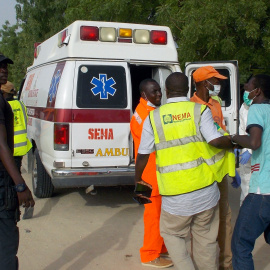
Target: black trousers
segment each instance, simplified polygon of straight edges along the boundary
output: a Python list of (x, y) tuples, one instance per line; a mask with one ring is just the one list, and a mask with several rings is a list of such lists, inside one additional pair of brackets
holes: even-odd
[[(17, 221), (19, 220), (17, 216), (19, 209), (16, 192), (12, 188), (13, 181), (12, 180), (6, 171), (0, 171), (0, 270), (18, 270), (18, 261), (17, 254), (19, 243), (19, 231), (17, 225)], [(7, 201), (7, 195), (9, 199)]]
[(0, 218), (0, 270), (17, 270), (18, 268), (18, 261), (17, 254), (19, 243), (19, 231), (14, 218), (10, 219), (11, 218)]

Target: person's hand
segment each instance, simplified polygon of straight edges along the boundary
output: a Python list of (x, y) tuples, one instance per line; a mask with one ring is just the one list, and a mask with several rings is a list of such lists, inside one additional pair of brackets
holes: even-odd
[(240, 155), (240, 162), (239, 160), (240, 164), (245, 165), (250, 159), (251, 155), (247, 149), (243, 154)]
[(142, 180), (140, 181), (137, 182), (137, 183), (147, 186), (152, 189), (152, 185), (151, 185), (148, 183)]
[(231, 184), (233, 188), (238, 188), (239, 187), (241, 183), (241, 179), (240, 176), (236, 170), (235, 172), (235, 177), (233, 177), (233, 182)]
[(17, 192), (19, 203), (19, 205), (22, 205), (24, 207), (31, 207), (29, 206), (33, 207), (35, 205), (35, 201), (33, 199), (32, 194), (28, 187), (24, 190), (26, 191), (21, 192)]
[(237, 157), (239, 155), (240, 151), (241, 150), (236, 148), (235, 147), (234, 152), (235, 157)]

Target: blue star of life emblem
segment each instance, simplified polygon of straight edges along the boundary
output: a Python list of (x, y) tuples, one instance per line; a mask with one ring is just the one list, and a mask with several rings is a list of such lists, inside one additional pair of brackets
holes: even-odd
[(60, 74), (60, 70), (57, 71), (57, 72), (52, 79), (52, 80), (49, 92), (49, 100), (51, 103), (54, 97), (55, 99), (57, 90), (57, 85), (59, 84), (61, 76)]
[(100, 94), (100, 99), (108, 99), (108, 94), (111, 94), (109, 95), (114, 96), (116, 89), (112, 87), (112, 86), (116, 84), (115, 80), (112, 77), (107, 80), (107, 74), (99, 74), (99, 79), (98, 79), (95, 77), (92, 78), (91, 82), (94, 86), (95, 85), (91, 90), (94, 95), (96, 95)]

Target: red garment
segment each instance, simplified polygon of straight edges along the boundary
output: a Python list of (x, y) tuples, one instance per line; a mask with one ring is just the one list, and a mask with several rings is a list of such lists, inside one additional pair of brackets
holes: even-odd
[[(151, 199), (152, 203), (145, 205), (144, 218), (144, 241), (143, 246), (140, 250), (141, 260), (143, 263), (151, 261), (159, 257), (161, 253), (167, 252), (163, 239), (160, 235), (159, 222), (160, 218), (161, 206), (161, 197), (159, 194), (156, 175), (156, 168), (155, 153), (151, 153), (147, 164), (142, 175), (142, 179), (146, 182), (152, 185), (152, 190)], [(141, 138), (143, 126), (144, 121), (151, 111), (156, 109), (152, 107), (147, 105), (147, 101), (141, 98), (132, 118), (130, 124), (131, 133), (133, 138), (134, 144), (135, 159), (136, 159)]]

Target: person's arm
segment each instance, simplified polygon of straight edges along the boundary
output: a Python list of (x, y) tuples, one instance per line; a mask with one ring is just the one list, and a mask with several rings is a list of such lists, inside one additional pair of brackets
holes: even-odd
[(150, 154), (142, 154), (138, 153), (135, 166), (135, 184), (139, 182), (140, 183), (145, 184), (151, 188), (153, 187), (141, 179), (141, 177), (145, 168), (147, 164), (148, 160)]
[(239, 136), (241, 135), (233, 135), (232, 138), (233, 141), (243, 147), (248, 148), (254, 150), (258, 149), (261, 145), (262, 141), (262, 134), (265, 127), (265, 125), (268, 123), (264, 120), (268, 117), (267, 111), (265, 111), (265, 107), (259, 104), (255, 104), (250, 107), (248, 111), (247, 124), (247, 128), (246, 132), (250, 135)]
[[(0, 123), (0, 158), (2, 162), (8, 173), (13, 180), (16, 186), (17, 185), (23, 183), (25, 184), (25, 182), (18, 169), (16, 165), (11, 151), (7, 144), (7, 138), (6, 129), (4, 125)], [(34, 206), (35, 202), (34, 201), (31, 192), (27, 186), (26, 190), (22, 192), (17, 192), (20, 205), (24, 205), (25, 207)]]
[(203, 113), (201, 116), (200, 130), (202, 135), (207, 142), (208, 143), (212, 146), (222, 149), (232, 149), (233, 145), (231, 141), (229, 136), (223, 136), (217, 131), (217, 127), (215, 126), (212, 114), (209, 108), (207, 108)]
[(229, 136), (223, 136), (218, 138), (217, 138), (208, 142), (210, 145), (220, 149), (232, 149), (234, 145), (232, 143)]
[(152, 186), (141, 179), (141, 177), (146, 166), (149, 158), (150, 154), (155, 151), (154, 144), (154, 136), (152, 127), (150, 122), (149, 115), (145, 120), (143, 126), (142, 134), (137, 156), (135, 166), (135, 183), (140, 183), (148, 186), (152, 188)]
[(263, 129), (262, 128), (257, 126), (254, 126), (249, 129), (249, 136), (247, 135), (234, 135), (232, 136), (232, 140), (236, 143), (245, 148), (249, 148), (253, 150), (257, 150), (261, 145), (261, 141)]

